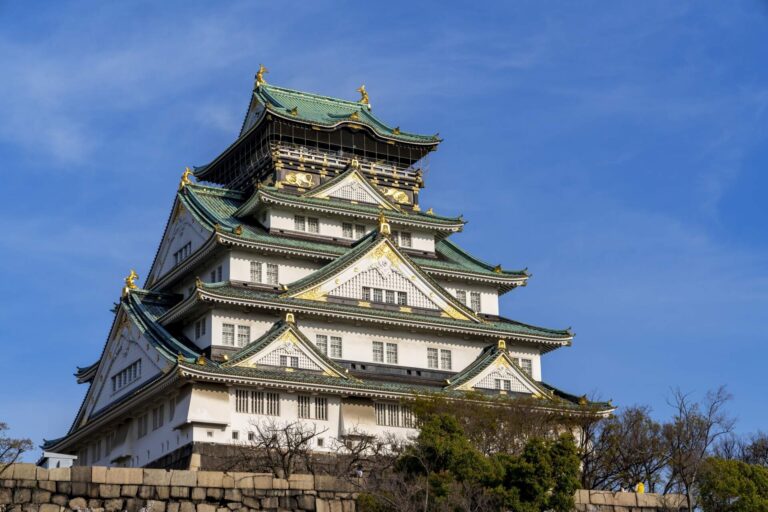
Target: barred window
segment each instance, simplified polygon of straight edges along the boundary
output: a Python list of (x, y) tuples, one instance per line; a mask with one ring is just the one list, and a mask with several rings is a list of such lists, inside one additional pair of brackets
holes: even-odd
[(450, 350), (440, 350), (440, 363), (441, 369), (446, 370), (451, 370), (452, 366), (452, 354)]
[(465, 305), (467, 304), (467, 295), (465, 290), (457, 290), (456, 293), (456, 297), (458, 301)]
[(373, 362), (384, 362), (384, 346), (383, 342), (373, 341)]
[(394, 304), (395, 302), (395, 292), (391, 290), (385, 290), (385, 302), (389, 304)]
[(397, 291), (397, 301), (398, 305), (404, 306), (408, 304), (407, 294), (408, 293), (399, 291), (398, 293)]
[(164, 404), (162, 404), (152, 410), (152, 427), (154, 431), (162, 427), (164, 423)]
[(149, 415), (145, 413), (137, 419), (137, 438), (142, 438), (147, 435), (148, 431), (148, 421)]
[(383, 302), (383, 290), (381, 289), (374, 288), (373, 291), (373, 296), (372, 300), (375, 302)]
[(362, 238), (366, 233), (366, 227), (363, 225), (355, 225), (355, 238)]
[(222, 344), (229, 346), (234, 346), (235, 328), (235, 324), (224, 323), (222, 326)]
[(244, 325), (237, 325), (237, 341), (239, 347), (244, 347), (249, 343), (250, 339), (250, 326)]
[(279, 394), (275, 393), (266, 393), (266, 415), (279, 416), (280, 414), (280, 407)]
[(174, 267), (180, 263), (190, 256), (191, 252), (191, 242), (188, 242), (180, 249), (174, 253)]
[(236, 412), (242, 413), (259, 414), (264, 414), (264, 392), (251, 390), (238, 389), (235, 391), (236, 407)]
[(362, 297), (364, 301), (370, 301), (371, 299), (371, 288), (369, 287), (363, 287), (362, 290)]
[(281, 366), (295, 368), (299, 368), (299, 357), (295, 356), (280, 355), (280, 362)]
[(328, 420), (328, 403), (326, 398), (315, 397), (315, 418), (319, 420)]
[(250, 281), (254, 283), (262, 283), (262, 263), (258, 261), (250, 261)]
[(332, 336), (330, 338), (330, 357), (335, 358), (342, 358), (342, 337)]
[(305, 231), (306, 229), (306, 218), (303, 216), (295, 215), (294, 218), (294, 227), (296, 231)]
[(304, 395), (298, 395), (298, 417), (307, 419), (311, 417), (310, 415), (311, 405), (311, 397)]
[(139, 359), (128, 366), (111, 377), (112, 391), (113, 393), (120, 390), (139, 379), (141, 375), (141, 360)]
[(400, 238), (399, 242), (400, 246), (408, 248), (412, 247), (412, 238), (411, 233), (406, 232), (402, 232), (401, 231), (399, 239)]
[(343, 223), (342, 226), (342, 237), (351, 239), (354, 237), (353, 224), (349, 223)]
[(470, 308), (475, 311), (480, 311), (481, 307), (480, 293), (478, 292), (474, 292), (474, 291), (470, 293)]
[(386, 343), (386, 358), (388, 364), (398, 364), (398, 348), (397, 344), (393, 343)]
[(434, 369), (438, 369), (438, 349), (434, 348), (427, 348), (428, 368)]
[(328, 337), (325, 335), (317, 335), (316, 338), (316, 345), (319, 351), (322, 353), (327, 355), (328, 351)]
[(278, 264), (267, 263), (267, 284), (273, 285), (277, 285), (279, 277), (278, 276)]
[(532, 376), (532, 360), (530, 359), (521, 359), (520, 361), (520, 365), (523, 371), (530, 376)]
[(217, 271), (217, 282), (219, 282), (223, 281), (223, 270), (221, 265), (220, 264), (217, 268), (216, 273)]
[(310, 217), (308, 218), (307, 219), (307, 231), (311, 233), (319, 233), (319, 219)]

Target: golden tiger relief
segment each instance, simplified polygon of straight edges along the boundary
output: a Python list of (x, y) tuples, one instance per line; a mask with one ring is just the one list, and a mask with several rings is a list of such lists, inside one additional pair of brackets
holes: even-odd
[(410, 199), (407, 193), (406, 193), (401, 190), (394, 188), (387, 188), (382, 190), (385, 196), (392, 199), (396, 202), (402, 204), (406, 204), (410, 202)]
[(287, 184), (306, 188), (314, 186), (314, 176), (308, 173), (290, 172), (285, 177), (284, 182)]

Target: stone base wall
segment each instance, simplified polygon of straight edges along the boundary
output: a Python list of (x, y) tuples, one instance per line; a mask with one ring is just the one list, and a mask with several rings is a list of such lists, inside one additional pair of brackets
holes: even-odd
[[(71, 510), (82, 512), (239, 512), (261, 511), (286, 512), (316, 511), (321, 512), (354, 512), (357, 488), (352, 483), (326, 476), (294, 475), (288, 479), (276, 478), (269, 474), (229, 472), (129, 468), (83, 467), (44, 469), (28, 463), (9, 466), (0, 474), (0, 512), (67, 512)], [(684, 497), (577, 490), (575, 512), (647, 512), (678, 511), (684, 508)]]

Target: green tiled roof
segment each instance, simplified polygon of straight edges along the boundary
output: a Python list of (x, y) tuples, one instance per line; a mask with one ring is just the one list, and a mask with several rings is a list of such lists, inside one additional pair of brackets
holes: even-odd
[[(375, 134), (383, 138), (414, 144), (437, 145), (441, 140), (435, 135), (422, 135), (398, 131), (378, 119), (372, 112), (369, 106), (356, 102), (309, 93), (267, 84), (257, 86), (254, 92), (254, 98), (267, 107), (267, 110), (281, 117), (319, 126), (330, 128), (345, 124), (355, 124), (365, 126), (372, 130)], [(359, 120), (351, 120), (350, 116), (356, 112)]]
[(407, 325), (409, 322), (420, 321), (462, 329), (471, 328), (487, 329), (489, 331), (508, 333), (511, 337), (515, 334), (561, 340), (566, 344), (574, 335), (568, 330), (548, 329), (506, 319), (500, 319), (496, 321), (486, 321), (480, 324), (438, 316), (422, 315), (379, 309), (374, 309), (333, 302), (322, 302), (286, 297), (277, 295), (273, 292), (241, 286), (236, 286), (227, 281), (222, 283), (200, 283), (202, 291), (228, 298), (268, 302), (280, 305), (290, 310), (291, 306), (297, 307), (310, 308), (314, 310), (324, 310), (368, 316), (372, 315), (402, 321)]
[[(242, 226), (241, 238), (248, 241), (300, 251), (307, 251), (325, 254), (330, 258), (335, 258), (349, 251), (348, 247), (320, 241), (312, 241), (270, 234), (258, 226), (245, 223), (234, 215), (241, 208), (245, 199), (241, 193), (226, 189), (196, 185), (188, 185), (178, 195), (179, 199), (197, 219), (210, 229), (217, 224), (225, 231), (232, 233), (237, 226)], [(436, 243), (436, 253), (439, 258), (412, 257), (413, 261), (423, 268), (459, 272), (469, 272), (483, 275), (491, 279), (506, 278), (522, 278), (527, 276), (527, 271), (505, 270), (496, 273), (493, 267), (471, 256), (452, 242), (442, 240)]]

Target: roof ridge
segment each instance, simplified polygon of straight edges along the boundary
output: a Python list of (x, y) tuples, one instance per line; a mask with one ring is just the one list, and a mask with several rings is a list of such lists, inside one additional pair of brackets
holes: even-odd
[(314, 100), (319, 100), (334, 103), (341, 103), (356, 107), (363, 110), (368, 105), (351, 100), (347, 100), (330, 96), (305, 91), (269, 84), (263, 84), (258, 87), (266, 88), (267, 92), (271, 89), (275, 89), (280, 91), (298, 95), (310, 98)]

